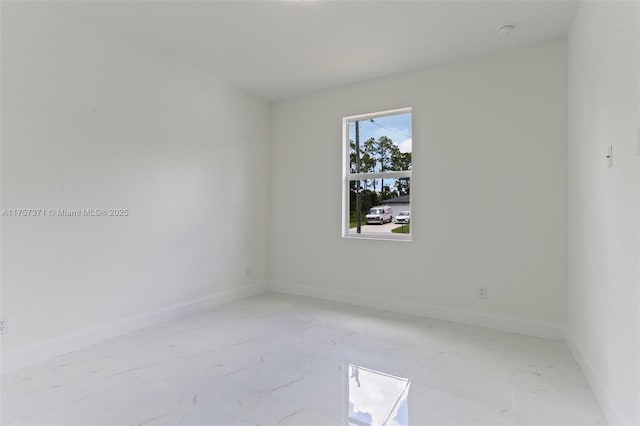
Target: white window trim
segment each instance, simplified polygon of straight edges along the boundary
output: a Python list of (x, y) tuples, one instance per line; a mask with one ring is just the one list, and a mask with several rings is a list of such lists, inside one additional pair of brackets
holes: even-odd
[[(349, 214), (350, 192), (350, 182), (354, 181), (370, 179), (391, 178), (411, 178), (412, 171), (397, 171), (366, 173), (350, 173), (350, 155), (349, 132), (349, 123), (355, 121), (360, 121), (384, 116), (395, 115), (406, 113), (412, 113), (412, 108), (410, 107), (365, 114), (343, 117), (343, 132), (342, 136), (343, 152), (343, 163), (342, 168), (343, 172), (342, 185), (342, 237), (349, 239), (360, 239), (394, 241), (402, 241), (411, 242), (413, 233), (413, 223), (411, 224), (412, 230), (410, 234), (379, 233), (361, 234), (349, 234), (350, 219)], [(413, 216), (413, 201), (414, 185), (412, 180), (410, 195), (411, 216)]]

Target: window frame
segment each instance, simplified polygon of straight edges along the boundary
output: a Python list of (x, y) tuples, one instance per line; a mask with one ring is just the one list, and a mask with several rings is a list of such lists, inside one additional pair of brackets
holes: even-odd
[(343, 153), (342, 170), (342, 238), (353, 239), (367, 239), (389, 241), (403, 241), (408, 242), (412, 241), (413, 229), (413, 222), (410, 234), (388, 233), (354, 234), (349, 233), (350, 215), (350, 183), (354, 181), (360, 181), (369, 179), (392, 178), (409, 178), (411, 181), (411, 190), (409, 194), (409, 209), (413, 219), (413, 182), (412, 178), (413, 162), (413, 154), (412, 157), (412, 165), (411, 170), (403, 171), (394, 171), (363, 173), (350, 173), (351, 162), (350, 155), (349, 124), (355, 121), (360, 121), (401, 114), (411, 113), (411, 126), (412, 128), (411, 135), (413, 139), (413, 115), (412, 106), (396, 109), (351, 116), (343, 117), (342, 148)]

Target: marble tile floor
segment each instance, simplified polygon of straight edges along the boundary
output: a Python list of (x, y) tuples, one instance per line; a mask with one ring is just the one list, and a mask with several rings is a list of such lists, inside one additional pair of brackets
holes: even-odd
[(109, 340), (2, 376), (1, 419), (3, 425), (375, 425), (606, 425), (605, 419), (579, 367), (563, 343), (506, 332), (302, 297), (271, 293), (264, 293)]

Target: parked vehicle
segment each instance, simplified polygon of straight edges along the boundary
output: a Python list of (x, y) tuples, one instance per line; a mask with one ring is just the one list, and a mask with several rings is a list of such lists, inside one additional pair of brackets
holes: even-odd
[(395, 223), (398, 224), (409, 224), (410, 222), (410, 211), (403, 211), (399, 212), (395, 219)]
[(382, 224), (393, 221), (392, 211), (391, 206), (381, 205), (370, 208), (369, 214), (365, 216), (367, 224), (375, 223)]

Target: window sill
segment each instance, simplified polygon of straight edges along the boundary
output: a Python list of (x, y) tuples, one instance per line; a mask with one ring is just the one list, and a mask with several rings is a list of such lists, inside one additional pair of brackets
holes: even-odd
[(343, 234), (342, 238), (347, 239), (372, 240), (392, 241), (411, 242), (412, 240), (411, 234), (399, 234), (379, 233), (369, 233), (367, 234)]

